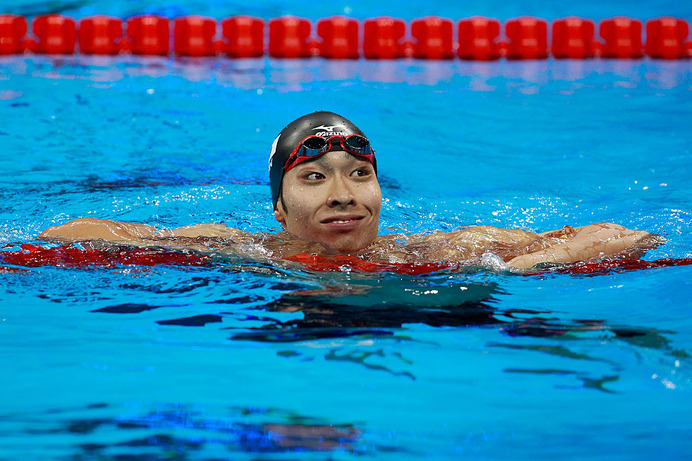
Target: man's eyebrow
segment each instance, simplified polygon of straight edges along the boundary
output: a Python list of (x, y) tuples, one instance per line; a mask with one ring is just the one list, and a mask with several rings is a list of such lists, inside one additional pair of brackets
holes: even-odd
[[(326, 156), (322, 155), (314, 159), (308, 160), (296, 166), (297, 169), (308, 168), (312, 165), (317, 165), (323, 168), (331, 170), (334, 169), (333, 162), (328, 160)], [(354, 156), (348, 153), (348, 160), (346, 166), (354, 164), (361, 164), (372, 165), (369, 161)]]
[(324, 161), (323, 156), (321, 156), (314, 159), (311, 159), (303, 162), (296, 166), (295, 168), (299, 170), (304, 169), (308, 169), (312, 166), (319, 166), (323, 168), (329, 168), (328, 163), (329, 162)]
[(348, 170), (356, 168), (372, 168), (374, 173), (374, 165), (367, 160), (344, 152), (348, 159), (342, 163), (335, 164), (334, 161), (328, 159), (327, 155), (323, 155), (306, 161), (299, 164), (294, 168), (296, 174), (300, 175), (314, 171), (333, 174), (336, 171), (343, 169)]

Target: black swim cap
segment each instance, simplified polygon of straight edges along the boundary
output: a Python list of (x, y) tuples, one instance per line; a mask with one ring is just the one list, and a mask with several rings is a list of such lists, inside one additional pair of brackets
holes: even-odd
[(285, 165), (289, 157), (299, 143), (309, 136), (314, 135), (327, 138), (334, 136), (345, 136), (355, 134), (366, 136), (353, 123), (336, 113), (321, 111), (303, 116), (292, 122), (284, 128), (274, 141), (269, 158), (269, 172), (273, 206), (276, 207), (281, 188)]

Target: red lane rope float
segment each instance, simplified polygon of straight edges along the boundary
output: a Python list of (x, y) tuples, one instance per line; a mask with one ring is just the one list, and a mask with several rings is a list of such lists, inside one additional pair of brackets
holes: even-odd
[(355, 256), (343, 255), (332, 255), (330, 256), (312, 255), (304, 253), (297, 255), (285, 258), (285, 260), (299, 263), (308, 270), (323, 272), (330, 272), (339, 271), (344, 272), (349, 271), (368, 272), (372, 273), (379, 272), (391, 272), (412, 275), (417, 275), (430, 273), (458, 266), (439, 263), (422, 263), (418, 264), (408, 263), (390, 263), (374, 261), (367, 261)]
[(642, 30), (642, 24), (639, 20), (623, 17), (618, 17), (602, 21), (599, 25), (599, 34), (604, 40), (604, 44), (599, 46), (600, 56), (607, 58), (636, 59), (643, 57)]
[[(22, 244), (19, 251), (0, 251), (0, 263), (5, 264), (26, 267), (54, 266), (61, 267), (113, 267), (125, 265), (152, 266), (167, 265), (202, 266), (210, 263), (209, 256), (151, 249), (129, 248), (96, 249), (84, 250), (72, 245), (63, 245), (48, 248), (29, 244)], [(14, 268), (4, 268), (12, 270)]]
[(32, 23), (32, 31), (37, 40), (30, 43), (31, 51), (42, 54), (73, 54), (75, 50), (76, 40), (76, 23), (74, 19), (68, 17), (57, 15), (44, 15), (36, 17)]
[(501, 50), (501, 46), (498, 40), (501, 26), (499, 20), (480, 17), (477, 17), (459, 21), (458, 26), (458, 40), (459, 40), (457, 52), (458, 57), (465, 60), (474, 60), (487, 61), (499, 59), (501, 55), (506, 55), (506, 49)]
[(167, 18), (151, 15), (146, 15), (128, 19), (126, 28), (128, 40), (125, 42), (126, 50), (137, 55), (156, 55), (165, 56), (169, 54), (170, 44), (170, 24)]
[(0, 55), (18, 54), (23, 52), (25, 48), (24, 39), (28, 29), (28, 22), (26, 18), (18, 16), (8, 15), (0, 15)]
[(358, 59), (360, 55), (359, 48), (359, 22), (354, 19), (342, 17), (335, 17), (318, 21), (317, 26), (317, 34), (321, 40), (319, 51), (319, 56), (329, 59)]
[(544, 59), (548, 57), (547, 21), (538, 18), (530, 17), (522, 17), (507, 22), (505, 26), (505, 33), (509, 40), (509, 43), (506, 57), (511, 60), (528, 59)]
[(215, 44), (216, 24), (215, 19), (199, 16), (188, 16), (186, 17), (176, 18), (174, 22), (174, 51), (176, 55), (181, 56), (201, 57), (206, 56), (212, 56), (216, 54)]
[(221, 51), (231, 58), (246, 58), (261, 57), (264, 53), (264, 22), (260, 19), (247, 16), (238, 16), (224, 19), (221, 23), (224, 40), (219, 42)]
[(56, 14), (36, 16), (31, 23), (32, 36), (28, 36), (28, 20), (24, 16), (0, 15), (0, 55), (33, 52), (43, 54), (73, 54), (77, 49), (84, 54), (105, 54), (129, 53), (143, 55), (211, 56), (224, 54), (231, 58), (259, 57), (265, 55), (265, 34), (269, 33), (266, 54), (275, 58), (303, 58), (319, 56), (329, 59), (394, 59), (404, 57), (434, 60), (452, 59), (455, 55), (466, 60), (493, 60), (502, 57), (515, 60), (555, 58), (586, 59), (593, 57), (630, 59), (646, 56), (656, 59), (682, 59), (692, 57), (692, 41), (689, 36), (689, 23), (682, 18), (662, 17), (646, 21), (646, 43), (642, 36), (642, 21), (633, 18), (619, 17), (604, 19), (597, 25), (590, 19), (574, 17), (556, 19), (549, 24), (545, 19), (526, 16), (508, 20), (503, 26), (497, 19), (481, 17), (465, 18), (458, 21), (454, 38), (454, 22), (450, 19), (433, 16), (411, 20), (409, 27), (402, 19), (387, 17), (365, 19), (362, 24), (354, 18), (338, 16), (318, 20), (314, 31), (312, 22), (304, 18), (289, 16), (270, 19), (267, 24), (263, 19), (247, 16), (228, 17), (218, 22), (212, 18), (197, 16), (177, 17), (172, 22), (167, 18), (154, 15), (135, 16), (125, 20), (103, 16), (84, 17), (78, 23), (72, 18)]
[(111, 55), (115, 55), (119, 53), (121, 48), (122, 34), (122, 19), (105, 16), (92, 16), (94, 17), (84, 18), (79, 21), (78, 33), (80, 52), (84, 54)]
[(605, 260), (593, 263), (583, 263), (570, 266), (540, 271), (533, 271), (522, 274), (528, 276), (555, 274), (584, 275), (589, 276), (604, 275), (610, 273), (620, 273), (654, 268), (692, 265), (692, 258), (664, 258), (657, 260), (650, 261), (642, 260)]
[(690, 43), (686, 42), (689, 32), (689, 26), (687, 22), (683, 20), (674, 18), (664, 18), (657, 21), (648, 22), (646, 26), (646, 32), (648, 39), (645, 46), (645, 51), (647, 55), (653, 58), (664, 59), (680, 59), (689, 55)]
[(552, 55), (556, 58), (586, 59), (594, 56), (593, 47), (595, 29), (595, 25), (592, 21), (579, 18), (567, 18), (559, 20), (553, 22), (553, 38), (551, 48)]
[(453, 59), (453, 41), (452, 32), (453, 28), (451, 20), (434, 16), (424, 18), (416, 19), (411, 22), (411, 34), (414, 39), (413, 52), (413, 57), (420, 59), (431, 59), (436, 60), (449, 59)]
[(404, 43), (404, 39), (406, 31), (406, 25), (403, 20), (393, 18), (384, 17), (380, 18), (366, 19), (364, 22), (363, 56), (367, 59), (396, 59), (405, 56)]
[[(412, 275), (421, 275), (449, 269), (453, 270), (461, 268), (462, 264), (438, 263), (391, 263), (372, 261), (366, 261), (354, 256), (342, 255), (322, 256), (303, 253), (284, 259), (299, 263), (309, 270), (316, 271), (336, 271), (385, 272), (391, 272)], [(583, 263), (547, 270), (531, 271), (523, 273), (524, 276), (532, 276), (553, 274), (582, 275), (604, 275), (610, 273), (620, 273), (653, 268), (692, 265), (692, 258), (666, 258), (652, 261), (640, 260), (605, 260), (593, 263)]]
[[(20, 268), (0, 266), (4, 271), (21, 271), (23, 267), (40, 267), (47, 266), (75, 268), (80, 267), (114, 267), (131, 265), (142, 266), (173, 265), (184, 266), (203, 266), (211, 264), (211, 256), (153, 249), (118, 247), (107, 249), (93, 249), (85, 250), (73, 245), (61, 245), (54, 247), (43, 247), (31, 244), (22, 244), (19, 251), (0, 251), (0, 264), (18, 266)], [(413, 275), (429, 273), (450, 268), (449, 264), (400, 264), (366, 261), (357, 257), (344, 255), (320, 256), (305, 254), (299, 254), (284, 260), (299, 263), (307, 269), (315, 271), (331, 271), (392, 272)]]
[(310, 56), (312, 52), (312, 45), (310, 41), (311, 27), (310, 21), (306, 19), (288, 16), (288, 17), (276, 18), (269, 20), (269, 43), (268, 52), (270, 57), (279, 58), (306, 58)]
[[(131, 265), (142, 266), (172, 265), (185, 266), (206, 266), (212, 263), (211, 256), (171, 251), (124, 247), (85, 250), (73, 245), (62, 245), (54, 247), (43, 247), (31, 244), (22, 244), (19, 251), (0, 251), (0, 264), (10, 265), (19, 267), (0, 266), (0, 270), (9, 271), (21, 271), (23, 267), (40, 267), (44, 266), (67, 267), (114, 267)], [(463, 265), (444, 263), (392, 263), (364, 260), (355, 256), (343, 255), (322, 256), (304, 253), (285, 258), (285, 260), (298, 263), (308, 270), (321, 272), (352, 271), (375, 273), (390, 272), (411, 275), (418, 275), (452, 269), (459, 269)], [(638, 260), (606, 260), (593, 263), (586, 263), (546, 270), (530, 271), (522, 275), (529, 276), (556, 274), (581, 275), (599, 275), (662, 267), (683, 266), (692, 265), (692, 258), (667, 258), (652, 261)]]

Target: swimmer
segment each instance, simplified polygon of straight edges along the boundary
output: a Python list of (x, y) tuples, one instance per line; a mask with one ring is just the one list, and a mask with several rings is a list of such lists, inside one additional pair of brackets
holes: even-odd
[(65, 224), (48, 228), (40, 234), (40, 239), (57, 241), (106, 242), (130, 245), (196, 249), (202, 251), (235, 251), (249, 257), (257, 256), (258, 244), (270, 258), (284, 259), (303, 254), (325, 255), (346, 254), (367, 260), (395, 263), (456, 263), (473, 260), (491, 252), (516, 269), (527, 269), (543, 263), (570, 263), (608, 258), (639, 258), (648, 250), (663, 243), (663, 237), (609, 223), (601, 223), (578, 227), (565, 226), (561, 229), (542, 233), (488, 226), (471, 226), (450, 232), (437, 232), (410, 235), (404, 234), (378, 235), (378, 227), (382, 199), (374, 150), (365, 134), (346, 118), (332, 112), (315, 112), (299, 118), (284, 128), (273, 143), (269, 159), (269, 172), (274, 215), (283, 230), (277, 234), (250, 234), (219, 224), (199, 224), (169, 229), (158, 229), (148, 225), (88, 218), (76, 219)]

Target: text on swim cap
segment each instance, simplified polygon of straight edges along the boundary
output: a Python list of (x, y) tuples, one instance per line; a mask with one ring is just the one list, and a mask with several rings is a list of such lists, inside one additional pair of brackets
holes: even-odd
[[(314, 134), (317, 136), (323, 137), (340, 136), (345, 136), (350, 134), (344, 126), (336, 125), (330, 126), (323, 125), (316, 127), (312, 130), (322, 130)], [(339, 129), (337, 132), (337, 128)]]

